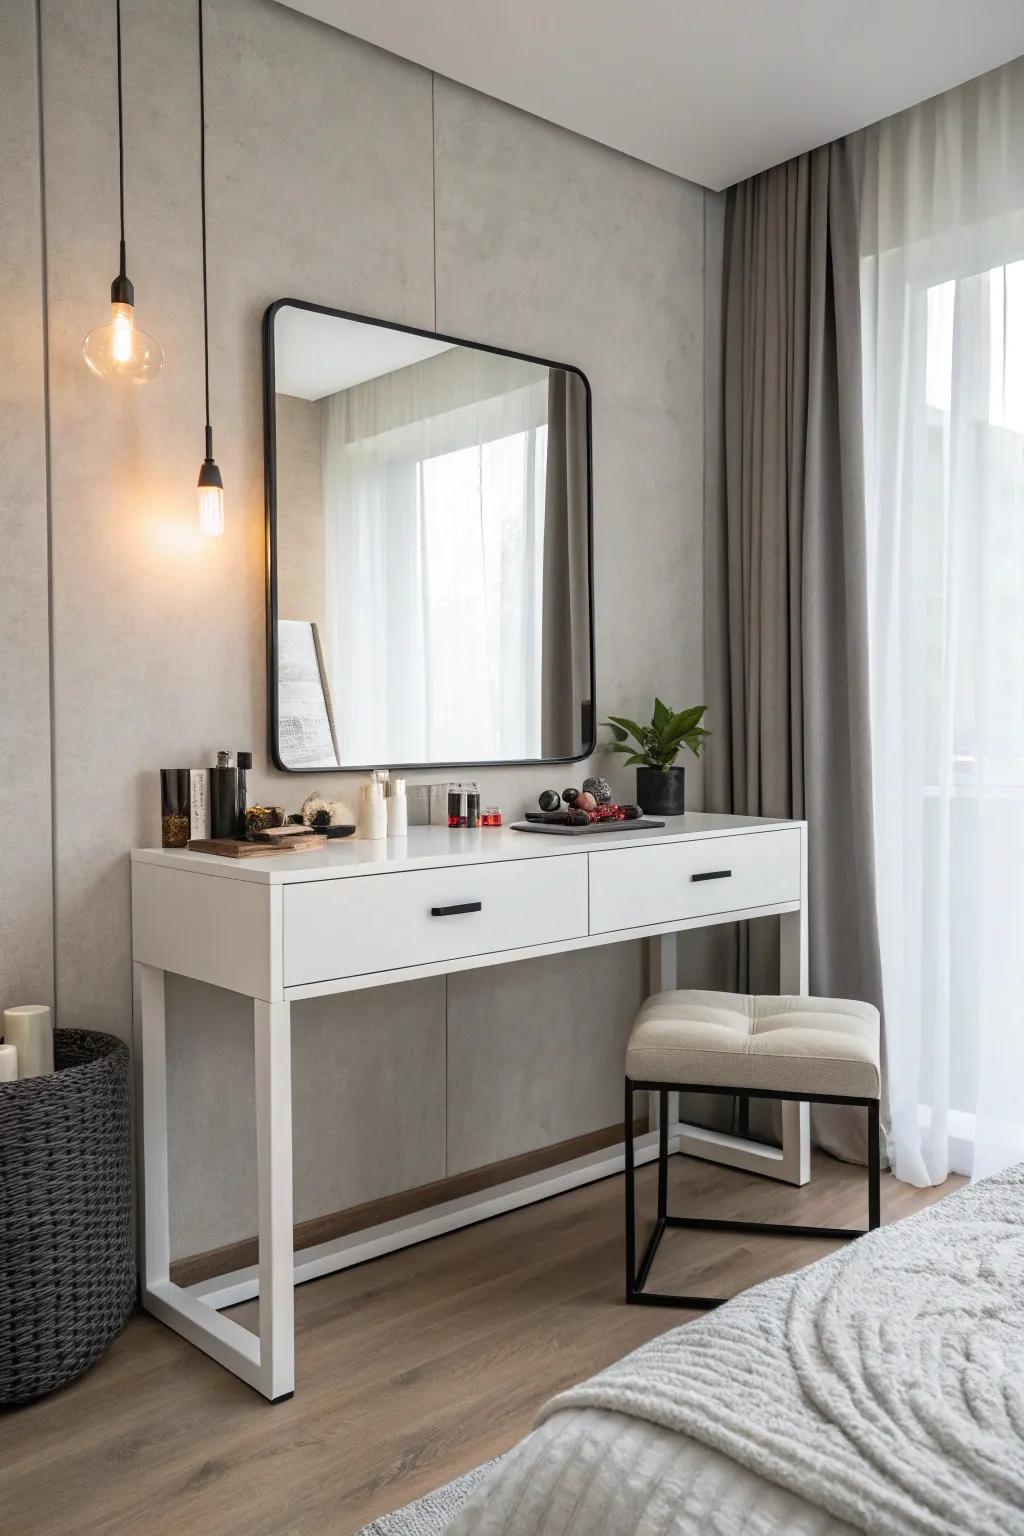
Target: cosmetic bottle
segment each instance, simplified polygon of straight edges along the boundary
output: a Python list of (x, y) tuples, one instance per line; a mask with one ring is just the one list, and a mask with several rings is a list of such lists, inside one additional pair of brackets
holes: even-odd
[(240, 799), (245, 790), (240, 785), (239, 769), (232, 761), (231, 754), (226, 751), (218, 751), (216, 765), (209, 770), (210, 790), (210, 812), (211, 834), (213, 838), (244, 838), (244, 804)]
[(480, 807), (480, 794), (478, 790), (470, 790), (467, 794), (467, 825), (471, 828), (479, 828), (481, 824)]
[(242, 838), (246, 837), (247, 782), (247, 771), (251, 770), (253, 763), (252, 753), (240, 751), (237, 755), (238, 785), (238, 836)]
[(376, 780), (363, 786), (359, 812), (358, 835), (361, 839), (370, 840), (387, 839), (387, 810), (383, 794), (382, 784)]
[(460, 793), (457, 784), (449, 784), (447, 800), (447, 823), (449, 828), (458, 828), (460, 824)]
[(391, 837), (405, 837), (408, 832), (408, 809), (405, 779), (392, 779), (390, 783), (390, 794), (386, 802), (388, 834)]
[(210, 838), (209, 771), (206, 767), (189, 769), (189, 838), (198, 840)]

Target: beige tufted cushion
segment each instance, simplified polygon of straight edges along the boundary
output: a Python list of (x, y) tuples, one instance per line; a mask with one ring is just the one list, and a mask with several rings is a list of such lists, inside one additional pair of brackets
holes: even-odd
[(627, 1051), (626, 1074), (632, 1080), (868, 1098), (880, 1097), (879, 1014), (872, 1005), (859, 1001), (806, 997), (753, 996), (710, 991), (682, 990), (656, 994), (643, 1003), (633, 1028)]

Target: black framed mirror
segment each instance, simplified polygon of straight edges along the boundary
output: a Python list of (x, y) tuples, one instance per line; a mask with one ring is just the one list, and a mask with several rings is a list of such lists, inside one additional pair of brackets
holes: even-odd
[(579, 761), (595, 747), (593, 580), (592, 410), (589, 382), (576, 367), (290, 299), (271, 304), (264, 317), (264, 378), (268, 575), (268, 691), (271, 753), (278, 768), (295, 772), (502, 766)]

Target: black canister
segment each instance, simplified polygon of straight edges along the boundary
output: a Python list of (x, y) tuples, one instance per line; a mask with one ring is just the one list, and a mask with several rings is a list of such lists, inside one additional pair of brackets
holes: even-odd
[(190, 771), (186, 769), (160, 769), (161, 797), (161, 843), (163, 848), (186, 848), (190, 834)]
[(210, 790), (210, 812), (211, 834), (212, 838), (244, 838), (244, 780), (228, 751), (219, 751), (217, 757), (217, 764), (209, 770)]

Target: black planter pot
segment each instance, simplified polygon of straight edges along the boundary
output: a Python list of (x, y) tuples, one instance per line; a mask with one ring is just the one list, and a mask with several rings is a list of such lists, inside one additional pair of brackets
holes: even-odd
[(674, 767), (664, 771), (650, 768), (637, 768), (636, 777), (637, 801), (644, 813), (653, 816), (666, 816), (683, 815), (685, 807), (685, 767)]

